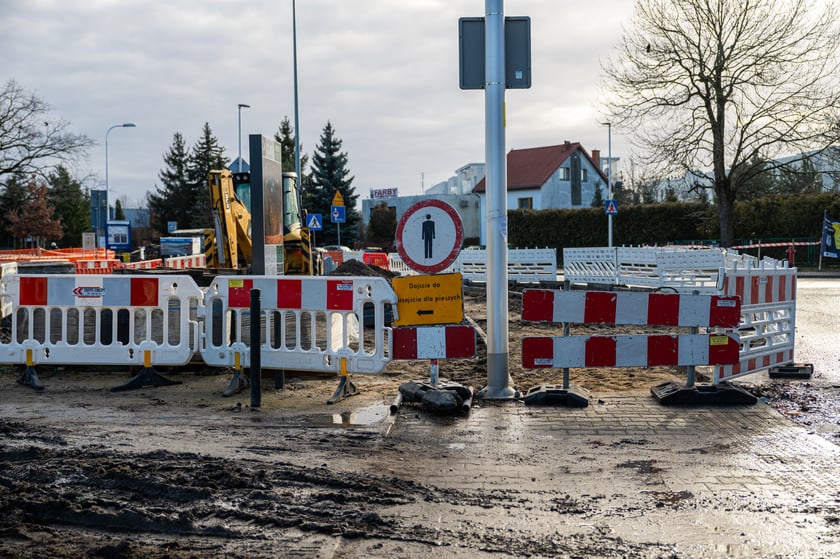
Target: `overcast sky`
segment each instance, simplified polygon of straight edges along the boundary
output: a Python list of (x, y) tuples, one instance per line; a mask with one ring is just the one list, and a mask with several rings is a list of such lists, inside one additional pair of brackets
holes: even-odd
[[(207, 121), (231, 160), (237, 156), (237, 103), (251, 105), (242, 111), (243, 156), (247, 159), (247, 134), (273, 135), (285, 115), (294, 123), (292, 0), (174, 0), (155, 2), (147, 0), (0, 0), (0, 79), (13, 79), (54, 107), (55, 115), (69, 121), (72, 132), (85, 134), (98, 142), (77, 172), (91, 175), (85, 186), (105, 188), (105, 133), (111, 125), (133, 121), (138, 127), (113, 129), (108, 140), (109, 188), (136, 207), (159, 182), (158, 174), (175, 132), (180, 132), (191, 149)], [(327, 120), (343, 143), (356, 192), (366, 198), (371, 188), (397, 187), (401, 195), (416, 194), (450, 177), (463, 164), (484, 161), (484, 91), (458, 89), (458, 17), (484, 16), (484, 0), (296, 0), (300, 137), (303, 153), (312, 153)], [(506, 151), (579, 140), (587, 150), (607, 151), (608, 136), (598, 104), (600, 69), (633, 14), (631, 0), (599, 0), (592, 2), (560, 2), (556, 0), (509, 0), (504, 3), (505, 16), (531, 16), (533, 88), (507, 91)], [(614, 127), (612, 135), (613, 155), (626, 157), (626, 142)]]

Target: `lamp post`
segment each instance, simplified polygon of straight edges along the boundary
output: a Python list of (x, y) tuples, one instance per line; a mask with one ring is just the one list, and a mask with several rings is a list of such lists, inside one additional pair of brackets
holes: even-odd
[[(611, 147), (611, 123), (609, 122), (601, 123), (608, 127), (608, 200), (612, 200), (612, 187), (611, 172), (612, 168)], [(608, 213), (608, 247), (612, 249), (613, 243), (613, 215)]]
[(242, 171), (242, 161), (241, 138), (241, 108), (250, 108), (250, 105), (241, 103), (237, 105), (238, 109), (238, 172), (241, 173)]
[[(109, 189), (109, 176), (108, 153), (108, 140), (110, 132), (115, 128), (121, 128), (119, 127), (129, 128), (136, 127), (136, 124), (131, 122), (110, 126), (106, 132), (105, 142), (105, 196), (106, 224), (108, 219), (109, 207), (108, 203)], [(99, 212), (97, 208), (97, 222), (99, 219)], [(98, 235), (98, 229), (97, 231), (97, 237)]]

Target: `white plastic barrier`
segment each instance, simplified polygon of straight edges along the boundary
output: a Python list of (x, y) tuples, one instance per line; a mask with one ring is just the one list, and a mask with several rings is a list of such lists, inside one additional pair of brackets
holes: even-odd
[(726, 253), (719, 248), (689, 249), (678, 247), (622, 247), (614, 248), (597, 247), (593, 248), (564, 248), (564, 279), (572, 283), (612, 284), (656, 288), (670, 288), (680, 293), (719, 293), (722, 287), (723, 271), (727, 265)]
[[(553, 282), (557, 280), (557, 270), (556, 253), (554, 249), (509, 249), (507, 255), (507, 276), (509, 281), (518, 282), (533, 282), (548, 281)], [(487, 255), (486, 250), (471, 250), (462, 250), (457, 261), (464, 279), (476, 281), (486, 281), (487, 271)]]
[(261, 276), (227, 276), (214, 279), (205, 296), (205, 335), (201, 350), (202, 359), (210, 366), (250, 366), (250, 291), (257, 288), (260, 292), (261, 365), (270, 369), (285, 369), (324, 372), (374, 374), (381, 373), (391, 359), (392, 349), (391, 329), (385, 324), (386, 304), (396, 313), (397, 298), (387, 279), (376, 277), (325, 277), (269, 278)]
[(718, 248), (642, 247), (624, 247), (616, 249), (602, 248), (564, 249), (564, 278), (574, 283), (608, 283), (655, 288), (671, 288), (680, 293), (702, 293), (741, 297), (742, 320), (739, 328), (740, 348), (738, 364), (715, 367), (713, 380), (715, 384), (763, 370), (773, 366), (792, 364), (794, 359), (795, 305), (796, 268), (788, 268), (787, 262), (767, 258), (761, 259)]
[(778, 261), (762, 260), (756, 268), (748, 260), (748, 266), (740, 269), (727, 270), (721, 294), (741, 297), (742, 320), (739, 329), (741, 344), (738, 364), (716, 367), (713, 380), (715, 384), (766, 369), (773, 366), (792, 364), (794, 360), (796, 268), (781, 267)]
[(197, 353), (199, 336), (198, 308), (204, 294), (189, 276), (73, 275), (11, 275), (0, 281), (0, 299), (13, 307), (10, 339), (0, 341), (0, 362), (13, 364), (142, 365), (184, 365)]
[(588, 248), (563, 248), (563, 274), (564, 280), (575, 283), (615, 284), (617, 279), (616, 260), (616, 252), (614, 248), (598, 247)]

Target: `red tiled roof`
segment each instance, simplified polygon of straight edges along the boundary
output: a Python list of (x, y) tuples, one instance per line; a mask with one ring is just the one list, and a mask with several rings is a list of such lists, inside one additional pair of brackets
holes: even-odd
[[(591, 159), (579, 142), (567, 142), (560, 145), (515, 150), (511, 150), (507, 155), (507, 190), (515, 190), (540, 188), (559, 167), (579, 148), (587, 158)], [(485, 179), (483, 179), (474, 187), (473, 192), (485, 192)]]

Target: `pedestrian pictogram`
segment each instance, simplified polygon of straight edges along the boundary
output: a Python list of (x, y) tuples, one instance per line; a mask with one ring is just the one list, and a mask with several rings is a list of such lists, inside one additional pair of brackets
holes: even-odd
[(616, 200), (607, 200), (605, 204), (605, 213), (608, 215), (618, 215), (618, 205)]
[(322, 214), (311, 214), (308, 216), (307, 227), (311, 230), (318, 231), (323, 229), (322, 222)]
[(396, 229), (396, 247), (404, 263), (414, 270), (421, 273), (437, 273), (451, 265), (457, 257), (463, 241), (463, 226), (460, 216), (454, 208), (445, 202), (433, 199), (419, 202), (410, 207), (402, 217)]

